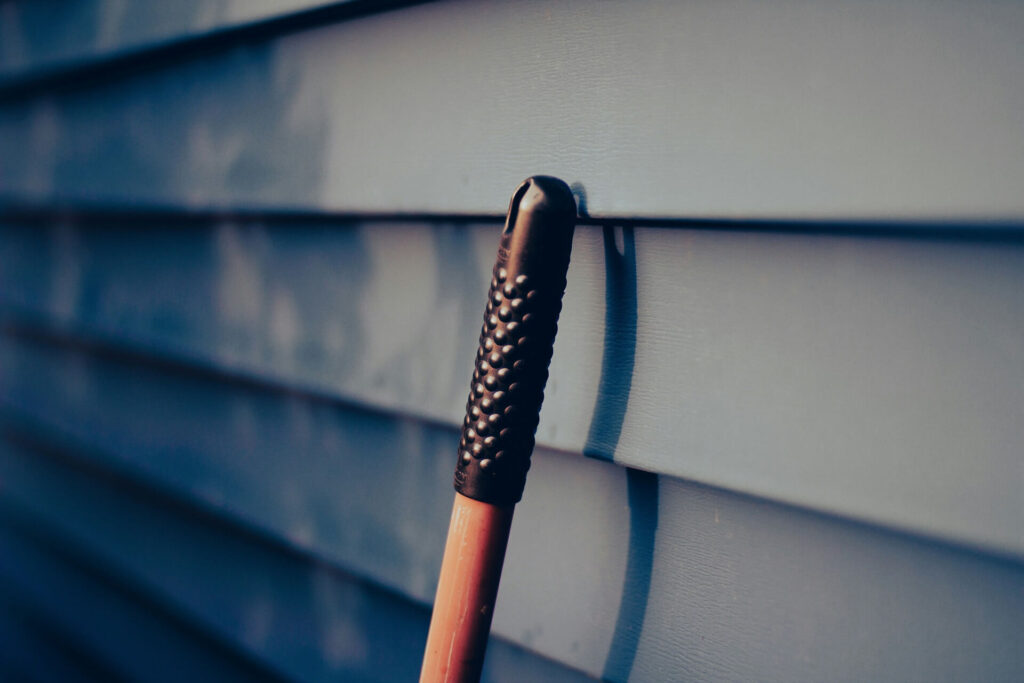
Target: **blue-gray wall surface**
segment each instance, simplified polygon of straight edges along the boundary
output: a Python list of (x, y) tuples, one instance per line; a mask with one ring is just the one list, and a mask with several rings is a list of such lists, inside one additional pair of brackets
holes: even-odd
[(0, 0), (0, 680), (409, 680), (417, 677), (450, 509), (455, 448), (502, 210), (522, 177), (550, 172), (572, 183), (582, 210), (531, 476), (514, 523), (485, 671), (486, 680), (1024, 681), (1024, 49), (1024, 3), (987, 0), (620, 2), (209, 0), (169, 3), (98, 0)]

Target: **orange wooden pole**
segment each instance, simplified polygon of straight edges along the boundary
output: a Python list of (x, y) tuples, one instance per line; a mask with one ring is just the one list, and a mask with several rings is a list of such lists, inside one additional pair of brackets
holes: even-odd
[(514, 506), (498, 506), (478, 501), (456, 493), (420, 679), (421, 683), (449, 683), (478, 681), (480, 676), (513, 513)]

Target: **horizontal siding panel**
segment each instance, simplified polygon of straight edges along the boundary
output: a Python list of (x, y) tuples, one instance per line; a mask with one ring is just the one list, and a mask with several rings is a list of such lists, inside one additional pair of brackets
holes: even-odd
[(493, 2), (432, 2), (207, 55), (93, 87), (7, 102), (0, 112), (0, 171), (5, 196), (34, 201), (103, 201), (136, 205), (293, 208), (383, 212), (493, 213), (504, 206), (514, 185), (530, 173), (552, 173), (580, 185), (592, 216), (990, 220), (1022, 221), (1024, 206), (1019, 180), (1024, 174), (1024, 59), (1018, 46), (1024, 27), (1024, 5), (996, 0), (905, 0), (867, 3), (734, 0), (712, 3), (630, 2)]
[[(4, 578), (34, 600), (39, 612), (53, 618), (119, 667), (129, 680), (282, 680), (272, 670), (290, 680), (321, 681), (333, 680), (368, 681), (410, 680), (416, 677), (426, 636), (428, 610), (337, 571), (319, 561), (284, 551), (242, 529), (151, 496), (145, 487), (134, 489), (94, 468), (78, 469), (70, 459), (26, 448), (8, 439), (0, 445), (0, 463), (7, 486), (2, 499), (6, 519), (21, 518), (14, 528), (0, 523)], [(497, 640), (491, 646), (485, 681), (583, 681), (583, 676)], [(227, 645), (262, 665), (262, 671), (253, 666), (228, 669), (214, 656)], [(73, 567), (77, 555), (96, 568), (84, 574)], [(131, 595), (124, 595), (124, 584), (140, 587)], [(204, 643), (204, 631), (216, 637)]]
[[(900, 237), (636, 228), (621, 256), (612, 231), (580, 227), (538, 440), (547, 447), (589, 456), (1021, 556), (1024, 547), (1018, 453), (1024, 438), (1024, 322), (1024, 245), (1014, 239), (977, 241), (930, 236)], [(115, 346), (454, 427), (461, 419), (497, 228), (493, 225), (407, 223), (257, 224), (229, 222), (187, 230), (171, 222), (113, 226), (6, 227), (0, 234), (0, 311), (31, 324), (71, 331)], [(65, 381), (40, 351), (27, 351), (23, 341), (11, 353), (30, 354), (61, 395)]]
[(360, 0), (327, 2), (322, 0), (194, 0), (166, 3), (129, 2), (122, 3), (105, 0), (2, 0), (0, 4), (0, 90), (13, 81), (24, 81), (36, 76), (87, 66), (93, 62), (131, 54), (136, 58), (148, 48), (158, 48), (177, 42), (192, 40), (278, 18), (292, 16), (298, 12), (331, 5), (347, 5)]
[[(432, 599), (451, 499), (453, 431), (273, 392), (264, 392), (229, 383), (127, 363), (105, 362), (77, 352), (12, 354), (10, 346), (5, 346), (3, 374), (7, 382), (0, 404), (14, 415), (79, 440), (113, 469), (126, 468), (274, 533), (294, 548), (315, 548), (326, 558), (425, 603)], [(389, 506), (376, 505), (383, 490), (402, 491), (401, 501)], [(35, 390), (23, 381), (32, 374), (38, 379)]]
[(3, 680), (22, 681), (29, 683), (120, 683), (124, 679), (95, 658), (92, 653), (84, 652), (78, 644), (71, 641), (52, 624), (41, 618), (37, 610), (12, 593), (10, 586), (0, 587), (0, 676)]
[(145, 599), (90, 571), (85, 571), (26, 538), (25, 530), (14, 525), (5, 490), (2, 504), (4, 508), (0, 523), (0, 571), (6, 590), (12, 591), (41, 618), (50, 621), (114, 673), (113, 680), (152, 681), (175, 681), (207, 678), (226, 681), (279, 681), (283, 679), (246, 660), (178, 619), (170, 618)]
[[(106, 468), (134, 473), (179, 496), (196, 501), (274, 536), (284, 545), (312, 553), (424, 604), (433, 600), (452, 500), (453, 448), (458, 437), (454, 430), (345, 408), (321, 401), (196, 377), (176, 370), (94, 359), (79, 352), (49, 353), (28, 345), (21, 354), (4, 345), (0, 404), (7, 415), (34, 425), (33, 431), (65, 434)], [(596, 621), (584, 623), (551, 602), (532, 600), (533, 610), (504, 624), (499, 611), (494, 630), (520, 643), (539, 623), (557, 632), (527, 646), (598, 675), (611, 636), (625, 556), (622, 546), (629, 518), (624, 506), (604, 509), (609, 496), (625, 491), (621, 469), (579, 459), (600, 474), (591, 480), (592, 495), (575, 506), (554, 503), (562, 493), (554, 487), (533, 486), (534, 505), (527, 500), (517, 510), (517, 520), (528, 529), (543, 526), (548, 515), (558, 513), (567, 526), (552, 526), (533, 538), (524, 558), (549, 555), (561, 547), (561, 568), (538, 577), (533, 563), (506, 569), (503, 598), (514, 604), (535, 590), (573, 597)], [(90, 499), (76, 518), (84, 533), (102, 534), (102, 518), (87, 513), (96, 502)], [(541, 480), (553, 468), (564, 482), (571, 475), (557, 457), (548, 467), (540, 456), (532, 469)], [(594, 570), (582, 576), (568, 551), (590, 547)], [(132, 513), (141, 534), (168, 523)], [(390, 491), (391, 504), (381, 505), (382, 491)]]
[[(515, 522), (495, 617), (495, 631), (544, 654), (615, 681), (672, 679), (797, 681), (812, 680), (1019, 680), (1024, 670), (1018, 635), (1024, 624), (1024, 566), (678, 481), (541, 450)], [(176, 451), (145, 445), (125, 427), (101, 422), (77, 439), (122, 443), (109, 454), (85, 448), (51, 430), (29, 438), (11, 426), (8, 412), (0, 459), (6, 502), (124, 578), (164, 596), (220, 634), (244, 634), (252, 647), (293, 675), (302, 664), (313, 668), (335, 628), (346, 628), (351, 603), (358, 615), (366, 604), (335, 582), (335, 570), (287, 549), (288, 540), (263, 542), (267, 514), (246, 500), (240, 486), (224, 487), (223, 499), (213, 503), (172, 483), (155, 466), (187, 468), (187, 442)], [(237, 481), (251, 476), (273, 510), (274, 497), (291, 497), (301, 509), (315, 510), (324, 490), (333, 487), (338, 498), (347, 496), (345, 471), (358, 472), (370, 458), (366, 452), (338, 452), (336, 470), (303, 459), (300, 440), (292, 433), (296, 448), (271, 454), (308, 473), (301, 487), (266, 472), (268, 453), (231, 447)], [(447, 519), (426, 509), (427, 521), (397, 507), (389, 535), (409, 534), (425, 547), (439, 547)], [(314, 524), (309, 549), (330, 557), (328, 526), (363, 528), (360, 518), (327, 513)], [(394, 636), (366, 633), (368, 648), (382, 642), (393, 658), (419, 658), (420, 649), (401, 630)], [(411, 467), (426, 456), (412, 433), (394, 455)], [(26, 439), (55, 439), (52, 446), (25, 448)], [(138, 370), (154, 388), (170, 381)], [(450, 495), (427, 481), (422, 484), (450, 502)], [(167, 405), (155, 399), (149, 410), (167, 413)], [(197, 418), (191, 432), (212, 430)], [(175, 504), (151, 486), (174, 493)], [(220, 413), (207, 403), (196, 412)], [(179, 402), (191, 402), (178, 384)], [(118, 459), (120, 475), (106, 469)], [(436, 573), (439, 557), (425, 571)]]

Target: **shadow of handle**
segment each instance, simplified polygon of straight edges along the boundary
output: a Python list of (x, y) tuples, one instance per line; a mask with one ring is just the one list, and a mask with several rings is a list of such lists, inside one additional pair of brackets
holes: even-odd
[[(614, 226), (604, 226), (603, 236), (606, 271), (606, 304), (604, 345), (599, 386), (584, 454), (609, 461), (613, 459), (621, 433), (630, 395), (635, 359), (637, 335), (637, 271), (635, 237), (632, 227), (621, 227), (621, 252), (617, 245)], [(602, 677), (609, 680), (627, 680), (633, 668), (649, 598), (658, 514), (658, 475), (627, 467), (627, 493), (630, 510), (630, 524), (627, 561), (617, 618)]]
[(616, 244), (614, 226), (604, 226), (603, 234), (606, 275), (605, 298), (606, 302), (604, 342), (599, 386), (584, 452), (589, 457), (612, 460), (620, 437), (630, 394), (635, 358), (637, 326), (637, 282), (635, 238), (632, 227), (621, 228), (622, 242), (621, 254)]

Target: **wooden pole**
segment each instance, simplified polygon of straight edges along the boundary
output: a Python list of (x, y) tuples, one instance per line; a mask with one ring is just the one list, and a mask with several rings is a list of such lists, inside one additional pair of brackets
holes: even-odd
[(456, 493), (435, 602), (444, 609), (436, 609), (430, 627), (420, 681), (424, 683), (477, 681), (480, 676), (514, 508), (510, 506), (501, 507), (478, 501)]

